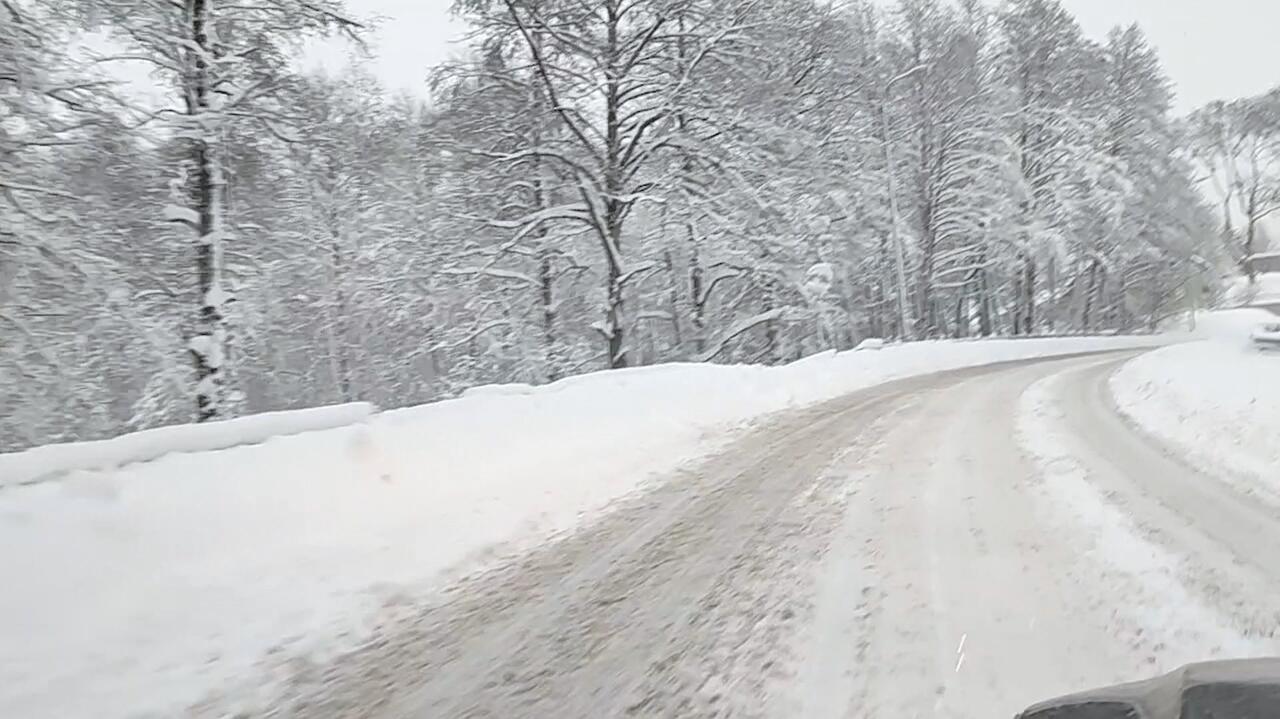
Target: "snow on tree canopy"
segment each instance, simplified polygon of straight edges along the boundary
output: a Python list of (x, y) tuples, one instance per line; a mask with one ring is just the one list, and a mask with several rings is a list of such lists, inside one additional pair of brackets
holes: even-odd
[[(816, 1), (735, 3), (635, 0), (617, 17), (584, 14), (572, 3), (459, 3), (474, 48), (435, 73), (429, 103), (394, 97), (361, 65), (330, 76), (297, 74), (291, 45), (307, 33), (359, 33), (335, 0), (176, 4), (161, 0), (101, 0), (90, 18), (65, 17), (40, 3), (0, 4), (0, 24), (30, 31), (0, 34), (0, 66), (16, 68), (19, 80), (0, 89), (11, 124), (0, 142), (0, 397), (0, 447), (103, 436), (164, 423), (365, 399), (390, 407), (455, 395), (474, 385), (547, 382), (605, 367), (696, 360), (775, 364), (881, 337), (890, 340), (1085, 331), (1135, 331), (1216, 294), (1216, 272), (1265, 247), (1276, 169), (1262, 160), (1276, 139), (1274, 94), (1209, 106), (1182, 129), (1169, 112), (1169, 83), (1151, 46), (1135, 28), (1091, 41), (1055, 2), (859, 4), (833, 9)], [(158, 89), (128, 109), (105, 93), (116, 58), (88, 58), (64, 38), (82, 30), (106, 34), (118, 53), (155, 71)], [(1210, 209), (1195, 184), (1217, 184)]]

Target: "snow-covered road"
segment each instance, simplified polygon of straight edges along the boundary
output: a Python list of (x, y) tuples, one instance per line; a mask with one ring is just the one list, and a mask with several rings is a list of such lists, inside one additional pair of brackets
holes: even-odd
[[(1280, 515), (1195, 472), (1119, 420), (1104, 391), (1106, 378), (1131, 352), (971, 369), (890, 383), (804, 410), (775, 416), (744, 432), (720, 454), (621, 504), (584, 529), (453, 587), (435, 604), (391, 606), (373, 642), (329, 664), (297, 666), (287, 695), (269, 702), (275, 716), (405, 717), (777, 716), (894, 718), (1006, 716), (1036, 700), (1090, 685), (1135, 678), (1199, 658), (1280, 653)], [(215, 699), (206, 707), (213, 716), (227, 707)]]

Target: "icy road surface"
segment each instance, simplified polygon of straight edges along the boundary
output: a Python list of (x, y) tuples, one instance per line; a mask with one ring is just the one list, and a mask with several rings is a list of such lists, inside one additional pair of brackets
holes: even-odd
[(970, 369), (888, 384), (802, 411), (776, 416), (743, 433), (722, 454), (618, 505), (586, 529), (453, 587), (436, 604), (389, 607), (375, 641), (329, 665), (300, 665), (286, 695), (271, 702), (272, 716), (347, 717), (548, 717), (681, 716), (912, 718), (1009, 716), (1033, 701), (1094, 685), (1146, 676), (1194, 659), (1280, 653), (1280, 512), (1191, 469), (1117, 418), (1105, 391), (1106, 379), (1129, 353)]

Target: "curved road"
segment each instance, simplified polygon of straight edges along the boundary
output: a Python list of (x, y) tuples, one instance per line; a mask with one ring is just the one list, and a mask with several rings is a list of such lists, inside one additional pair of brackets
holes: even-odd
[(1277, 652), (1280, 607), (1280, 513), (1191, 470), (1119, 419), (1108, 402), (1104, 381), (1127, 353), (984, 367), (892, 383), (801, 411), (776, 416), (741, 434), (727, 450), (645, 493), (625, 498), (591, 527), (452, 588), (433, 606), (391, 608), (375, 642), (330, 664), (299, 667), (288, 692), (265, 713), (272, 716), (347, 717), (846, 717), (886, 719), (1007, 716), (1033, 701), (1096, 684), (1128, 679), (1207, 657)]

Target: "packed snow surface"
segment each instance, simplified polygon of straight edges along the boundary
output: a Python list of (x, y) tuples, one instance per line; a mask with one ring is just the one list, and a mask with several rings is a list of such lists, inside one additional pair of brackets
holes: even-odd
[[(572, 377), (544, 387), (481, 388), (457, 399), (377, 415), (363, 423), (218, 451), (171, 455), (114, 470), (67, 472), (61, 479), (0, 490), (0, 674), (0, 716), (38, 717), (169, 715), (209, 692), (247, 679), (266, 683), (263, 655), (292, 656), (337, 650), (358, 640), (372, 611), (397, 597), (422, 595), (450, 576), (483, 562), (499, 543), (524, 544), (570, 528), (652, 477), (722, 446), (727, 429), (770, 412), (809, 404), (889, 380), (984, 363), (1158, 343), (1164, 340), (1117, 337), (920, 343), (869, 352), (825, 353), (784, 367), (667, 365)], [(64, 469), (57, 452), (36, 454), (51, 457), (48, 468), (22, 468), (26, 478)], [(110, 441), (96, 450), (112, 455)]]
[[(1106, 398), (1106, 378), (1129, 357), (1115, 355), (1030, 364), (956, 378), (925, 389), (918, 384), (876, 411), (882, 430), (871, 429), (803, 494), (848, 497), (836, 530), (814, 519), (786, 566), (803, 565), (814, 555), (822, 557), (813, 576), (818, 590), (789, 602), (805, 620), (791, 651), (799, 657), (779, 670), (773, 694), (784, 702), (763, 716), (846, 719), (1011, 717), (1030, 704), (1085, 689), (1149, 677), (1191, 661), (1276, 654), (1274, 597), (1280, 572), (1280, 525), (1227, 486), (1207, 481), (1169, 457), (1117, 417)], [(742, 639), (769, 633), (770, 625), (747, 618), (719, 623), (729, 653)]]
[[(1056, 396), (1062, 393), (1062, 374), (1038, 381), (1021, 397), (1017, 437), (1036, 463), (1043, 481), (1040, 508), (1049, 522), (1068, 528), (1068, 534), (1087, 547), (1088, 556), (1102, 562), (1112, 574), (1106, 586), (1126, 586), (1126, 604), (1114, 607), (1118, 624), (1137, 636), (1164, 637), (1160, 661), (1166, 671), (1187, 663), (1227, 657), (1260, 656), (1275, 648), (1272, 644), (1247, 637), (1218, 612), (1196, 596), (1183, 584), (1182, 575), (1198, 573), (1183, 566), (1187, 560), (1148, 537), (1130, 516), (1093, 480), (1091, 468), (1080, 460), (1100, 448), (1071, 445), (1061, 429), (1062, 409)], [(1150, 467), (1132, 468), (1138, 474)]]

